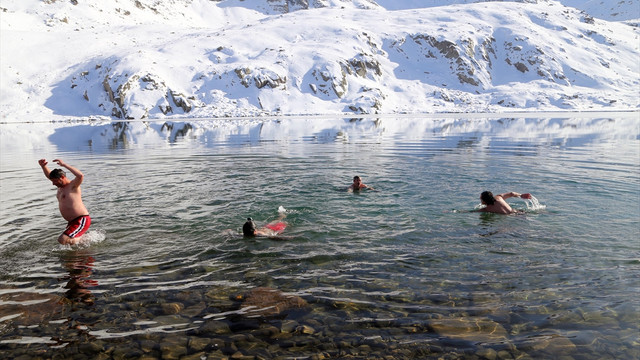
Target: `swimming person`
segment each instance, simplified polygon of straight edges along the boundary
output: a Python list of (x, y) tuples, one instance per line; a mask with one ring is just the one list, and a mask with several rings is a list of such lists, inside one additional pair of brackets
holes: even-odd
[(243, 235), (249, 237), (261, 236), (268, 237), (274, 237), (278, 235), (283, 232), (286, 228), (288, 224), (282, 220), (286, 217), (286, 210), (284, 207), (280, 206), (278, 210), (279, 214), (278, 219), (271, 222), (260, 228), (258, 228), (253, 220), (249, 217), (243, 226)]
[(56, 196), (58, 200), (60, 213), (64, 219), (68, 221), (67, 229), (57, 238), (59, 243), (65, 245), (70, 245), (78, 243), (81, 239), (82, 235), (89, 229), (91, 223), (91, 219), (88, 211), (82, 201), (80, 186), (83, 180), (84, 176), (79, 170), (65, 163), (59, 159), (52, 160), (58, 164), (58, 165), (67, 169), (75, 176), (73, 180), (67, 178), (65, 172), (61, 169), (57, 168), (51, 171), (47, 166), (48, 162), (44, 159), (40, 159), (39, 163), (46, 177), (51, 180), (52, 184), (58, 188)]
[(361, 178), (358, 176), (354, 176), (353, 181), (353, 183), (348, 187), (347, 191), (351, 192), (355, 191), (359, 191), (362, 189), (369, 189), (374, 190), (373, 188), (367, 185), (362, 183)]
[(517, 197), (525, 199), (531, 199), (531, 194), (527, 193), (521, 194), (515, 192), (511, 192), (498, 195), (494, 196), (491, 191), (483, 191), (480, 196), (481, 202), (485, 207), (475, 211), (482, 212), (487, 212), (499, 214), (509, 214), (516, 213), (505, 200), (512, 197)]

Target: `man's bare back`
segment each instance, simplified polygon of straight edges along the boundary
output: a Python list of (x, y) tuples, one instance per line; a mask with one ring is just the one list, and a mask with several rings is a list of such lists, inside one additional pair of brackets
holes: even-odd
[(515, 213), (517, 212), (504, 200), (512, 197), (518, 197), (526, 199), (532, 198), (529, 193), (521, 194), (515, 192), (511, 192), (493, 196), (492, 192), (486, 191), (481, 194), (481, 202), (485, 207), (476, 211), (483, 212), (487, 212), (499, 214), (506, 214), (504, 215)]

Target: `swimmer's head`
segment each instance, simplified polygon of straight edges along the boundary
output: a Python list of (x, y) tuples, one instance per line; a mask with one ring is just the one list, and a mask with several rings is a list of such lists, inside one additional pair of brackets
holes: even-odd
[(483, 204), (488, 205), (492, 205), (495, 203), (495, 199), (491, 191), (485, 191), (481, 193), (481, 197), (480, 197)]
[(56, 168), (50, 172), (49, 177), (50, 180), (57, 179), (64, 177), (66, 177), (66, 175), (64, 171), (62, 169)]
[(255, 236), (256, 226), (252, 219), (252, 218), (249, 217), (243, 226), (243, 232), (244, 236)]

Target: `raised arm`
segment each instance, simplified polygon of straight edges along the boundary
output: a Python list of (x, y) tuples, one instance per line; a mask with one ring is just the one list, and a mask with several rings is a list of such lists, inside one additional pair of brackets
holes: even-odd
[(528, 199), (532, 196), (528, 193), (520, 194), (521, 193), (513, 192), (508, 192), (510, 193), (506, 193), (498, 195), (504, 199), (507, 199), (513, 197), (519, 197), (524, 199)]
[(49, 175), (51, 171), (47, 166), (48, 162), (44, 159), (40, 159), (38, 162), (41, 167), (46, 178), (49, 179)]
[(63, 162), (62, 160), (58, 159), (57, 159), (52, 160), (58, 164), (58, 165), (63, 167), (69, 170), (75, 177), (71, 182), (72, 186), (75, 187), (79, 187), (83, 181), (84, 176), (82, 172), (74, 167)]

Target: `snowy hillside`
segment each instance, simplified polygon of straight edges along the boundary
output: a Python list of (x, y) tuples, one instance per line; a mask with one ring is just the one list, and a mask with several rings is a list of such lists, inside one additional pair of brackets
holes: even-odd
[[(165, 1), (143, 0), (3, 0), (0, 6), (1, 87), (0, 118), (1, 123), (86, 118), (119, 119), (145, 119), (281, 115), (437, 113), (442, 112), (498, 112), (518, 110), (636, 110), (640, 104), (639, 28), (630, 22), (604, 20), (556, 1), (481, 2), (448, 0), (449, 6), (434, 6), (444, 1), (390, 0), (254, 0), (177, 0)], [(607, 12), (608, 19), (631, 20), (638, 5), (630, 1), (620, 1)], [(592, 2), (565, 0), (565, 4), (580, 3), (590, 9), (601, 9)]]

